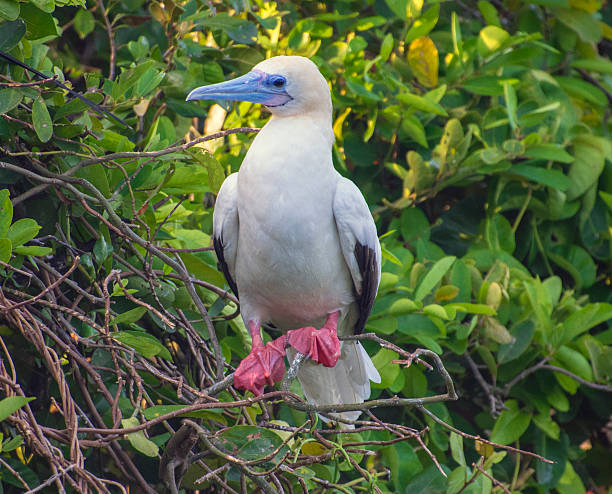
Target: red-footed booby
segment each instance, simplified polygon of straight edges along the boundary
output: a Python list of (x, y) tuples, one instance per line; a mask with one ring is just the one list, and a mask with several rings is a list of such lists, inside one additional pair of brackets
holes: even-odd
[[(380, 280), (381, 250), (374, 221), (365, 200), (355, 184), (338, 173), (332, 164), (332, 105), (329, 86), (312, 61), (299, 56), (278, 56), (259, 63), (247, 74), (233, 80), (194, 89), (186, 100), (227, 100), (260, 103), (268, 108), (272, 116), (253, 141), (238, 172), (227, 177), (218, 194), (213, 217), (213, 242), (221, 266), (229, 285), (239, 298), (242, 316), (252, 338), (252, 350), (235, 371), (234, 385), (260, 396), (265, 385), (280, 381), (285, 371), (285, 352), (292, 359), (296, 350), (311, 357), (300, 368), (297, 376), (306, 398), (316, 404), (361, 403), (370, 396), (370, 380), (380, 383), (380, 376), (361, 344), (356, 341), (340, 342), (337, 336), (362, 332), (372, 307)], [(289, 332), (264, 346), (260, 331), (261, 323), (269, 323)], [(361, 412), (345, 412), (343, 417), (355, 420)]]

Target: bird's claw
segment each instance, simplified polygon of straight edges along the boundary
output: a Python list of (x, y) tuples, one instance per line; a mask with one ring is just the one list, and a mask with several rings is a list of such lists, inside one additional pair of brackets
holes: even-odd
[(337, 336), (335, 327), (331, 327), (323, 326), (320, 330), (313, 327), (306, 327), (299, 329), (288, 331), (288, 343), (301, 353), (308, 355), (314, 361), (328, 367), (334, 367), (339, 359), (341, 353), (340, 346), (340, 342)]
[(246, 389), (250, 391), (256, 396), (260, 396), (263, 392), (264, 386), (268, 384), (271, 385), (282, 380), (285, 369), (285, 365), (284, 360), (287, 337), (284, 335), (265, 345), (254, 345), (250, 353), (240, 364), (234, 373), (234, 387), (242, 389)]

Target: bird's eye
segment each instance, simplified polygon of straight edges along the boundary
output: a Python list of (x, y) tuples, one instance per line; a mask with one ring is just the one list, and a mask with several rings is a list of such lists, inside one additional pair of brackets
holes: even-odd
[(286, 83), (286, 79), (284, 77), (280, 76), (273, 76), (271, 80), (272, 84), (276, 87), (279, 88), (283, 87)]

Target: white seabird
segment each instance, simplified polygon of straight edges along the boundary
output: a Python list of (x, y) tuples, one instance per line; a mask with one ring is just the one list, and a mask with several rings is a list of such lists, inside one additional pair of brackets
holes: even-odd
[[(365, 200), (355, 184), (338, 173), (332, 164), (332, 105), (329, 86), (312, 61), (304, 57), (278, 56), (261, 62), (250, 72), (236, 79), (194, 89), (186, 99), (248, 101), (265, 105), (273, 115), (255, 138), (238, 172), (227, 177), (218, 194), (213, 217), (213, 238), (215, 250), (228, 283), (240, 300), (241, 314), (252, 338), (252, 350), (235, 372), (234, 385), (260, 395), (265, 385), (280, 381), (285, 371), (285, 351), (291, 359), (297, 349), (311, 358), (300, 367), (298, 378), (307, 399), (316, 404), (361, 403), (370, 396), (370, 381), (380, 382), (380, 376), (361, 344), (356, 341), (339, 342), (337, 336), (362, 332), (371, 310), (380, 280), (381, 250), (374, 221)], [(260, 325), (269, 322), (288, 333), (264, 346), (261, 336)], [(344, 412), (343, 417), (354, 420), (360, 412)]]

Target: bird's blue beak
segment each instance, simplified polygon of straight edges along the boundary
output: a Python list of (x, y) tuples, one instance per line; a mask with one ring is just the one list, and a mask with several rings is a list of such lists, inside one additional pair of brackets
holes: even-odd
[(190, 92), (185, 101), (198, 100), (214, 100), (245, 101), (262, 104), (271, 107), (283, 105), (293, 98), (286, 92), (286, 80), (284, 76), (268, 74), (259, 70), (255, 69), (250, 72), (242, 76), (232, 80), (220, 83), (199, 87)]

